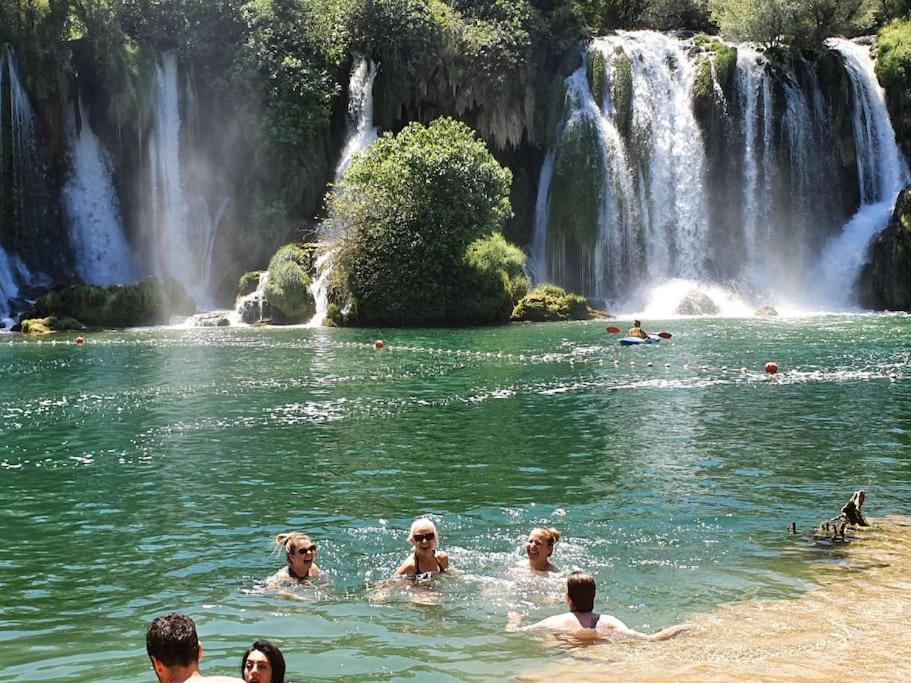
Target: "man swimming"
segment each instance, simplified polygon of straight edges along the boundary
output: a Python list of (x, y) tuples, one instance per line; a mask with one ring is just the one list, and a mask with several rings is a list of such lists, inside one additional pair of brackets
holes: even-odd
[(553, 616), (531, 625), (520, 628), (515, 624), (515, 618), (511, 616), (510, 630), (547, 630), (568, 633), (585, 637), (606, 638), (614, 636), (622, 636), (638, 638), (653, 641), (666, 640), (692, 628), (686, 624), (672, 626), (653, 634), (642, 633), (628, 627), (620, 620), (610, 615), (603, 615), (593, 611), (596, 586), (594, 578), (586, 573), (577, 571), (570, 574), (567, 579), (567, 592), (565, 598), (570, 610), (568, 613)]

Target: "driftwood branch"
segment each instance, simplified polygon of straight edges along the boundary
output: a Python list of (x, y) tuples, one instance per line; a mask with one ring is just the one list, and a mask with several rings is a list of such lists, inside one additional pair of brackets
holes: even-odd
[(822, 522), (817, 529), (817, 537), (828, 538), (833, 541), (846, 541), (846, 530), (849, 524), (856, 526), (869, 526), (861, 511), (865, 498), (865, 490), (858, 490), (852, 496), (838, 515)]

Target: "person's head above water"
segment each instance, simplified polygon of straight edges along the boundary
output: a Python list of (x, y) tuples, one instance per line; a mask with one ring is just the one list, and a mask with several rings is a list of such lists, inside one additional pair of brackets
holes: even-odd
[(634, 323), (634, 327), (641, 327), (641, 321), (637, 320), (635, 320)]
[(432, 520), (428, 518), (418, 518), (411, 524), (408, 539), (417, 550), (433, 550), (437, 545), (439, 541), (439, 537), (436, 526)]
[(171, 670), (183, 670), (191, 672), (198, 671), (198, 665), (202, 652), (194, 621), (190, 618), (178, 613), (173, 613), (166, 616), (161, 616), (154, 619), (146, 634), (147, 653), (159, 680), (171, 680)]
[(281, 550), (285, 551), (289, 572), (292, 576), (308, 578), (315, 563), (317, 547), (308, 535), (295, 531), (286, 533), (278, 534), (275, 538), (276, 551)]
[(553, 552), (555, 544), (560, 539), (560, 534), (558, 530), (554, 528), (534, 528), (529, 534), (526, 544), (526, 552), (532, 569), (540, 571), (547, 571), (555, 569), (550, 563), (549, 559)]
[(246, 683), (284, 683), (286, 667), (284, 658), (280, 650), (271, 642), (263, 640), (256, 640), (244, 654), (241, 665), (241, 675)]
[(588, 613), (593, 611), (596, 592), (596, 586), (594, 578), (589, 574), (579, 571), (575, 571), (570, 574), (567, 579), (567, 591), (566, 598), (571, 611), (576, 612)]

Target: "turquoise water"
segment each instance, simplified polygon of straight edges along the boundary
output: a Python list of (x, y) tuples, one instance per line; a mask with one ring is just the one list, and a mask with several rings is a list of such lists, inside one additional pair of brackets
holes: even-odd
[[(680, 320), (646, 324), (675, 334), (658, 346), (622, 349), (595, 323), (427, 331), (294, 329), (157, 330), (91, 335), (84, 347), (61, 335), (56, 343), (0, 337), (0, 681), (153, 681), (144, 650), (144, 632), (153, 616), (179, 609), (195, 617), (205, 649), (204, 672), (234, 674), (244, 648), (256, 637), (272, 638), (284, 650), (292, 679), (379, 680), (434, 677), (438, 680), (489, 680), (515, 675), (562, 656), (526, 634), (505, 634), (506, 612), (517, 611), (528, 621), (561, 611), (562, 579), (532, 579), (513, 570), (530, 527), (553, 524), (565, 534), (552, 559), (561, 569), (586, 568), (599, 580), (598, 606), (643, 630), (656, 629), (727, 602), (759, 597), (793, 598), (813, 585), (814, 566), (838, 559), (835, 551), (784, 533), (792, 519), (804, 530), (836, 511), (859, 486), (869, 490), (868, 514), (907, 513), (911, 502), (911, 316), (832, 316), (799, 320)], [(415, 515), (433, 514), (455, 570), (426, 590), (376, 587), (408, 553), (407, 527)], [(283, 563), (270, 553), (273, 534), (294, 528), (308, 532), (320, 545), (318, 561), (333, 583), (288, 596), (263, 592), (259, 583)], [(761, 372), (765, 360), (779, 361), (783, 373), (771, 379)], [(385, 352), (371, 349), (376, 335), (387, 340)]]

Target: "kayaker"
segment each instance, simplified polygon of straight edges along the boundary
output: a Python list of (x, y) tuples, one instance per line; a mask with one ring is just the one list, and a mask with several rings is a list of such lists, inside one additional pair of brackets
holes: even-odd
[(640, 320), (634, 320), (634, 326), (629, 331), (628, 336), (643, 339), (648, 339), (648, 334), (642, 329)]

